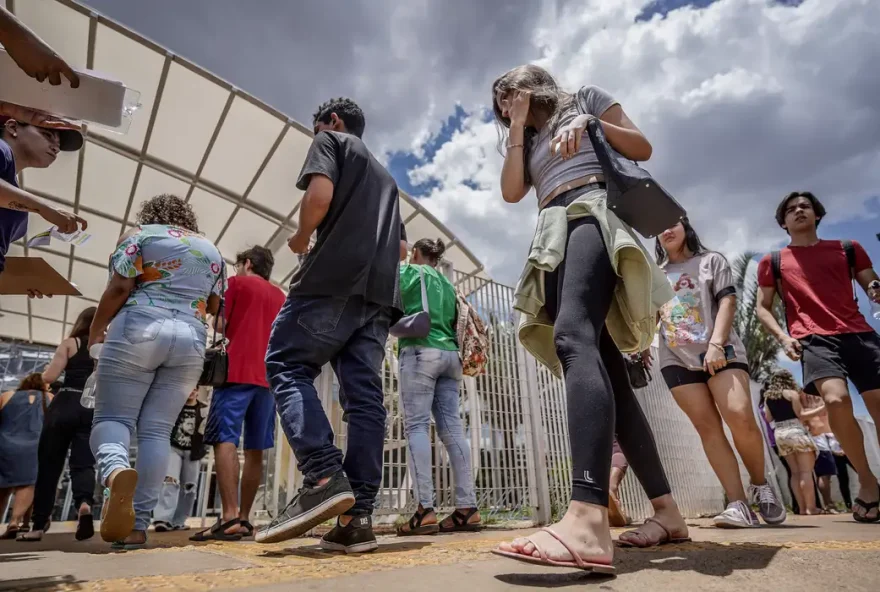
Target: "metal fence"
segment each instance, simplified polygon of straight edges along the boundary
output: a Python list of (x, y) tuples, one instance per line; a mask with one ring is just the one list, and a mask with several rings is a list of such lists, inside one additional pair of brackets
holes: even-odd
[[(571, 464), (564, 385), (531, 357), (517, 342), (512, 288), (474, 277), (455, 276), (456, 283), (486, 322), (492, 338), (487, 374), (462, 382), (461, 411), (470, 443), (479, 507), (487, 523), (546, 523), (560, 516), (569, 504)], [(696, 431), (674, 401), (655, 366), (649, 386), (635, 392), (652, 427), (664, 467), (681, 511), (690, 518), (719, 512), (725, 504), (723, 490), (708, 464)], [(399, 394), (396, 343), (389, 342), (382, 372), (387, 416), (383, 479), (377, 502), (376, 521), (391, 522), (415, 510)], [(275, 449), (266, 454), (263, 482), (255, 505), (256, 519), (268, 518), (280, 511), (303, 481), (282, 431), (277, 424)], [(47, 362), (52, 352), (46, 348), (17, 344), (0, 351), (0, 360), (7, 384), (17, 376)], [(336, 435), (337, 445), (345, 451), (348, 437), (335, 378), (328, 366), (315, 383)], [(434, 472), (438, 511), (450, 511), (454, 504), (454, 483), (446, 452), (432, 428)], [(211, 454), (203, 464), (195, 516), (214, 516), (219, 509)], [(637, 521), (651, 515), (651, 508), (635, 476), (629, 473), (621, 486), (621, 498), (630, 516)], [(61, 481), (56, 520), (71, 516), (67, 472)], [(862, 421), (872, 463), (880, 466), (880, 456), (873, 424)], [(784, 470), (778, 481), (786, 490)]]

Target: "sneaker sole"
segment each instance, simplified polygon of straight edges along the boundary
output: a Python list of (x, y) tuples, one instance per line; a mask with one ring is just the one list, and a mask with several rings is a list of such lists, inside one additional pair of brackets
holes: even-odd
[(130, 468), (120, 471), (114, 478), (109, 497), (105, 504), (105, 510), (102, 514), (100, 533), (102, 540), (112, 543), (125, 539), (133, 530), (135, 523), (135, 513), (133, 507), (133, 497), (138, 481), (138, 475), (136, 470)]
[(296, 518), (266, 529), (256, 533), (254, 540), (258, 543), (273, 543), (288, 540), (302, 535), (324, 522), (338, 516), (353, 507), (355, 500), (353, 493), (348, 492), (337, 495), (320, 504), (308, 512)]
[(320, 545), (321, 549), (329, 551), (345, 552), (347, 554), (365, 553), (375, 551), (378, 547), (378, 542), (375, 540), (348, 546), (337, 543), (326, 541), (322, 539)]
[(762, 519), (764, 520), (766, 524), (771, 525), (779, 525), (785, 523), (787, 518), (787, 514), (783, 514), (781, 518), (772, 520), (762, 515)]
[(760, 524), (756, 524), (754, 525), (738, 522), (719, 520), (715, 520), (714, 523), (715, 527), (722, 529), (745, 529), (756, 528), (760, 527)]

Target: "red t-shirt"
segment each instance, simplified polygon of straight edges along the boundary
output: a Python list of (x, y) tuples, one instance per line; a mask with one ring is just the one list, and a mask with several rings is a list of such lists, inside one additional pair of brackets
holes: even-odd
[(229, 356), (228, 382), (269, 387), (266, 377), (265, 357), (273, 323), (285, 300), (284, 292), (260, 276), (235, 276), (229, 278), (225, 298), (226, 335), (229, 340), (228, 352)]
[[(861, 313), (853, 297), (853, 289), (848, 262), (840, 241), (832, 240), (822, 240), (815, 245), (807, 247), (786, 247), (781, 252), (781, 283), (785, 298), (785, 305), (789, 334), (797, 340), (812, 334), (827, 335), (868, 332), (873, 330)], [(760, 262), (758, 268), (758, 282), (760, 287), (776, 287), (769, 253)], [(858, 243), (853, 241), (856, 274), (873, 266), (865, 249)]]

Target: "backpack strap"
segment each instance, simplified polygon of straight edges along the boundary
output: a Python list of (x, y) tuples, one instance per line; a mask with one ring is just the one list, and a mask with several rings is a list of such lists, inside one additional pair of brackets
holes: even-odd
[(782, 286), (781, 261), (781, 251), (776, 250), (771, 252), (771, 268), (776, 288), (776, 290), (782, 304), (783, 310), (783, 317), (784, 315), (786, 326), (787, 324), (787, 314), (785, 298)]
[(841, 240), (841, 246), (845, 254), (853, 287), (853, 293), (854, 301), (858, 303), (858, 296), (856, 278), (856, 273), (855, 269), (856, 265), (856, 258), (855, 249), (852, 240)]

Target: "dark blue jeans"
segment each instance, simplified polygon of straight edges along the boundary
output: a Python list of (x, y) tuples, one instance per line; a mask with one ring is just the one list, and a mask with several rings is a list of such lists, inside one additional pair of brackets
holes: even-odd
[[(311, 487), (319, 480), (344, 469), (354, 491), (356, 502), (349, 515), (370, 515), (381, 483), (386, 414), (381, 374), (392, 313), (390, 308), (365, 301), (362, 297), (335, 298), (289, 295), (274, 324), (266, 357), (267, 376), (275, 397), (282, 427), (295, 454), (306, 485)], [(340, 402), (348, 422), (347, 452), (343, 462), (343, 453), (335, 446), (333, 431), (319, 399), (314, 382), (326, 363), (331, 363), (340, 386)]]

